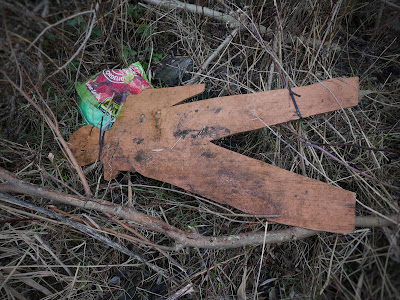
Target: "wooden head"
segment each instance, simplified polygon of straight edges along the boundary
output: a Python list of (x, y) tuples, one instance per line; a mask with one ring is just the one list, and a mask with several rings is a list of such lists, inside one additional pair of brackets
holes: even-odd
[(84, 126), (77, 130), (74, 134), (70, 136), (69, 145), (72, 151), (73, 152), (78, 163), (81, 166), (93, 163), (98, 159), (99, 149), (99, 137), (100, 131), (97, 127), (89, 126)]

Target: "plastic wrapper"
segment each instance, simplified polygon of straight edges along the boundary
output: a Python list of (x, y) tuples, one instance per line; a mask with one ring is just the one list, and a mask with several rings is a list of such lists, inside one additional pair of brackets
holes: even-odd
[(142, 90), (153, 87), (149, 83), (143, 68), (138, 61), (125, 69), (115, 70), (105, 70), (93, 76), (84, 83), (76, 83), (76, 89), (78, 94), (79, 106), (80, 112), (87, 124), (93, 125), (102, 130), (106, 130), (110, 129), (129, 94), (139, 94)]

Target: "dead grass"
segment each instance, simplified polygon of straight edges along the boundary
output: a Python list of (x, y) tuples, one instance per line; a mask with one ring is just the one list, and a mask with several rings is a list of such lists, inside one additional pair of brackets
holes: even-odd
[[(203, 64), (233, 31), (228, 25), (204, 16), (171, 7), (167, 9), (146, 4), (120, 0), (102, 4), (94, 11), (67, 19), (74, 14), (91, 10), (90, 1), (63, 2), (60, 6), (43, 1), (29, 2), (3, 1), (0, 57), (2, 69), (41, 106), (39, 93), (54, 113), (65, 139), (83, 124), (77, 109), (74, 81), (83, 81), (102, 69), (123, 67), (134, 60), (144, 63), (150, 76), (156, 64), (154, 57), (172, 54), (191, 57), (197, 81), (207, 83), (208, 96), (248, 93), (296, 85), (301, 86), (334, 77), (360, 76), (360, 90), (365, 91), (358, 107), (230, 137), (217, 142), (224, 147), (294, 172), (354, 191), (357, 196), (357, 215), (387, 215), (399, 212), (399, 140), (400, 130), (398, 14), (386, 5), (377, 10), (375, 2), (339, 1), (335, 2), (303, 1), (248, 1), (244, 4), (215, 1), (204, 2), (205, 7), (230, 14), (245, 26), (205, 69)], [(226, 250), (193, 249), (170, 250), (171, 241), (163, 235), (131, 226), (130, 231), (104, 215), (57, 204), (66, 218), (96, 227), (97, 232), (140, 256), (145, 261), (163, 271), (164, 275), (123, 253), (59, 221), (34, 211), (0, 202), (0, 294), (3, 299), (131, 299), (163, 299), (173, 295), (180, 289), (193, 290), (185, 299), (398, 299), (400, 287), (399, 227), (364, 229), (345, 235), (325, 233), (299, 241)], [(133, 206), (141, 212), (158, 218), (185, 231), (193, 230), (208, 236), (283, 229), (283, 225), (267, 223), (262, 219), (222, 215), (227, 210), (176, 191), (175, 187), (134, 174), (122, 174), (115, 180), (107, 182), (102, 179), (102, 166), (97, 164), (84, 170), (91, 189), (97, 198)], [(85, 194), (81, 181), (42, 117), (19, 93), (3, 80), (1, 84), (0, 121), (0, 165), (28, 182), (63, 192)], [(45, 199), (19, 196), (22, 200), (53, 210)], [(355, 173), (333, 159), (331, 155), (366, 174)], [(30, 44), (45, 28), (49, 28), (35, 44)], [(302, 139), (321, 148), (307, 146)]]

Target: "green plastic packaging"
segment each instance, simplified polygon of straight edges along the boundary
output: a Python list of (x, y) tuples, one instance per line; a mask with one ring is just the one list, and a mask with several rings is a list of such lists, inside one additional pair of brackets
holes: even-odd
[(129, 94), (140, 94), (145, 88), (153, 88), (149, 83), (143, 68), (139, 62), (135, 62), (125, 69), (115, 70), (105, 70), (91, 77), (90, 79), (83, 83), (76, 82), (75, 85), (78, 95), (79, 106), (80, 112), (86, 124), (95, 126), (102, 130), (109, 130), (115, 121), (126, 99)]

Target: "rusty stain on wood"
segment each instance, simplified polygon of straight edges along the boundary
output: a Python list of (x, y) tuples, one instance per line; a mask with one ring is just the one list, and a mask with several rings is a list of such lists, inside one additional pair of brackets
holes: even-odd
[[(229, 205), (248, 213), (260, 215), (280, 215), (272, 220), (279, 223), (332, 232), (350, 232), (354, 230), (355, 194), (328, 184), (293, 173), (228, 150), (211, 143), (211, 141), (234, 134), (258, 129), (263, 127), (299, 119), (288, 90), (277, 90), (244, 95), (238, 95), (204, 100), (177, 105), (183, 101), (204, 91), (204, 85), (187, 86), (161, 89), (148, 89), (137, 95), (132, 95), (128, 97), (114, 125), (105, 135), (101, 159), (104, 166), (104, 177), (107, 181), (115, 177), (119, 171), (135, 171), (145, 176), (172, 184), (218, 202)], [(310, 116), (357, 105), (358, 101), (358, 78), (339, 78), (325, 81), (308, 86), (293, 88), (294, 93), (301, 95), (296, 101), (303, 117)], [(71, 147), (80, 165), (90, 164), (97, 159), (99, 146), (99, 130), (90, 126), (84, 126), (75, 132), (70, 138)]]

